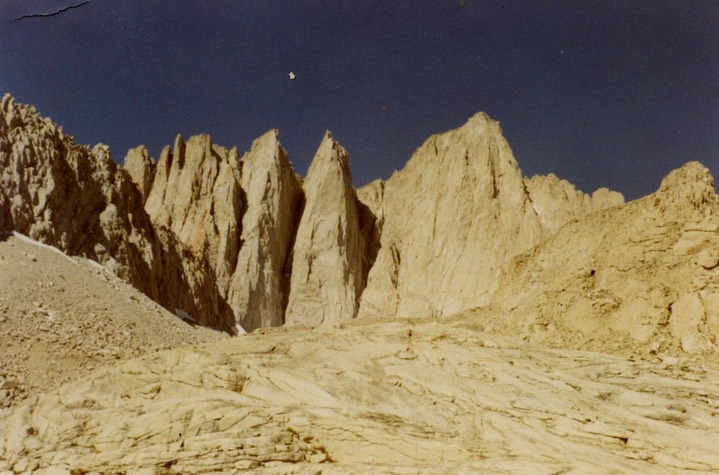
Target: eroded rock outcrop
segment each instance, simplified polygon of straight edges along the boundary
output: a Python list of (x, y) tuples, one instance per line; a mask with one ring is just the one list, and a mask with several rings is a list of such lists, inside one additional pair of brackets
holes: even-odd
[(127, 171), (131, 179), (137, 186), (144, 201), (148, 196), (153, 182), (155, 169), (156, 165), (149, 156), (147, 149), (142, 145), (129, 150), (124, 160), (123, 168)]
[(17, 231), (41, 242), (53, 245), (72, 255), (77, 255), (97, 261), (173, 312), (178, 308), (202, 317), (204, 323), (227, 330), (225, 305), (215, 286), (214, 278), (206, 261), (186, 259), (174, 234), (154, 227), (143, 205), (143, 194), (128, 173), (113, 162), (106, 146), (98, 145), (92, 149), (78, 145), (50, 120), (41, 118), (33, 107), (17, 104), (11, 96), (5, 95), (2, 100), (0, 122), (0, 229)]
[(17, 231), (41, 242), (53, 245), (71, 254), (84, 256), (105, 264), (149, 295), (158, 298), (158, 287), (148, 280), (159, 249), (154, 245), (150, 223), (142, 208), (142, 198), (126, 174), (122, 173), (111, 159), (106, 146), (99, 145), (92, 149), (77, 145), (48, 119), (42, 119), (33, 107), (17, 104), (9, 94), (2, 98), (0, 121), (0, 228)]
[(653, 352), (672, 351), (678, 346), (685, 352), (699, 352), (719, 348), (719, 273), (719, 199), (716, 195), (712, 176), (701, 164), (694, 162), (668, 174), (657, 192), (644, 198), (588, 216), (567, 225), (545, 242), (515, 259), (494, 300), (514, 316), (506, 325), (531, 339), (547, 340), (564, 346), (571, 344), (586, 347), (595, 344), (605, 349), (609, 343), (626, 339)]
[(242, 328), (248, 331), (261, 327), (283, 325), (288, 296), (291, 271), (291, 252), (298, 223), (301, 215), (304, 198), (300, 179), (293, 171), (286, 152), (280, 145), (277, 130), (272, 130), (253, 142), (251, 151), (243, 157), (241, 186), (248, 207), (242, 218), (241, 246), (227, 296), (227, 300)]
[(370, 271), (367, 286), (362, 296), (360, 316), (427, 315), (441, 316), (467, 307), (486, 304), (495, 290), (502, 263), (539, 242), (544, 231), (525, 189), (521, 173), (508, 145), (502, 136), (499, 124), (484, 114), (477, 114), (459, 129), (430, 137), (415, 153), (404, 169), (396, 173), (384, 184), (381, 208), (381, 243), (376, 262)]
[(570, 221), (584, 216), (592, 212), (623, 204), (625, 198), (619, 193), (603, 188), (598, 189), (591, 196), (576, 189), (569, 181), (558, 178), (555, 174), (551, 174), (544, 176), (538, 175), (524, 180), (527, 192), (542, 225), (546, 230), (548, 235), (555, 233), (561, 226)]
[(286, 314), (287, 323), (315, 325), (322, 323), (350, 320), (356, 316), (360, 295), (365, 286), (366, 246), (360, 223), (359, 204), (352, 184), (347, 153), (327, 131), (309, 169), (305, 182), (306, 202), (295, 241), (291, 283), (291, 292)]
[(169, 230), (179, 242), (184, 256), (192, 261), (206, 263), (212, 273), (219, 293), (222, 297), (226, 296), (239, 251), (241, 214), (243, 210), (240, 181), (241, 167), (239, 155), (236, 149), (229, 150), (213, 143), (207, 134), (190, 137), (186, 143), (179, 135), (172, 149), (163, 149), (157, 167), (154, 182), (145, 202), (145, 208), (155, 227)]

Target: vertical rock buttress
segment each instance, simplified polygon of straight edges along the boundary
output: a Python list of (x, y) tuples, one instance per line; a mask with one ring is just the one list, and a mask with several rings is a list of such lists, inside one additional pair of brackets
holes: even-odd
[(349, 320), (356, 316), (360, 296), (365, 284), (364, 270), (366, 247), (361, 227), (357, 196), (352, 184), (347, 153), (327, 131), (309, 169), (305, 182), (306, 203), (299, 226), (295, 243), (291, 282), (291, 290), (286, 316), (288, 324), (318, 325), (322, 323)]
[(272, 130), (255, 140), (250, 151), (243, 157), (241, 186), (248, 206), (242, 220), (241, 245), (235, 270), (231, 279), (227, 300), (234, 312), (237, 324), (247, 331), (262, 327), (283, 325), (289, 291), (291, 267), (291, 252), (304, 200), (301, 181), (292, 169), (285, 150), (280, 146), (277, 130)]

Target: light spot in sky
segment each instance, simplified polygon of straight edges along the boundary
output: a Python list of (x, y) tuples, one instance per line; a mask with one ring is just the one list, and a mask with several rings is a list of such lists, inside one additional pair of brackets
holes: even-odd
[[(12, 28), (0, 28), (0, 94), (7, 91), (64, 126), (82, 143), (108, 143), (116, 160), (141, 142), (157, 155), (181, 132), (206, 131), (218, 145), (247, 147), (263, 131), (277, 127), (294, 165), (301, 174), (308, 168), (324, 130), (331, 127), (342, 139), (349, 156), (356, 185), (391, 176), (431, 134), (458, 127), (479, 110), (498, 120), (525, 175), (556, 173), (586, 192), (606, 185), (632, 198), (655, 191), (664, 174), (693, 158), (719, 170), (716, 134), (719, 104), (715, 78), (719, 76), (714, 2), (617, 2), (616, 7), (587, 14), (580, 2), (474, 2), (467, 0), (408, 2), (352, 2), (353, 7), (312, 8), (287, 8), (288, 2), (237, 2), (237, 8), (226, 9), (225, 2), (204, 2), (193, 7), (169, 9), (161, 2), (100, 2), (92, 0), (60, 0), (53, 2), (0, 2), (0, 23), (9, 24), (23, 15), (40, 16), (14, 21)], [(299, 84), (295, 66), (309, 73)], [(357, 28), (340, 28), (361, 18)], [(51, 18), (44, 16), (76, 4)], [(389, 27), (386, 19), (404, 18)]]

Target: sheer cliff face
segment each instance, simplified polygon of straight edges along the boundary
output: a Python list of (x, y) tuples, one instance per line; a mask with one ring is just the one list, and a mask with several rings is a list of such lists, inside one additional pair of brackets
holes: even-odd
[(490, 303), (508, 263), (515, 256), (532, 248), (568, 223), (594, 211), (621, 203), (621, 195), (600, 189), (591, 198), (553, 175), (524, 179), (497, 122), (479, 113), (458, 129), (428, 138), (406, 166), (385, 182), (376, 181), (356, 191), (352, 187), (347, 152), (326, 133), (304, 184), (293, 171), (274, 129), (256, 140), (242, 159), (237, 151), (216, 145), (207, 134), (184, 139), (178, 136), (172, 148), (165, 147), (156, 165), (142, 146), (129, 151), (123, 168), (116, 166), (103, 145), (92, 150), (75, 144), (48, 119), (41, 119), (31, 107), (19, 105), (8, 95), (3, 99), (0, 126), (0, 181), (0, 225), (103, 263), (172, 311), (185, 312), (201, 322), (231, 332), (290, 323), (312, 325), (364, 316), (439, 316)]
[[(166, 147), (161, 154), (145, 206), (155, 228), (168, 230), (176, 237), (183, 252), (190, 262), (201, 262), (212, 273), (217, 292), (231, 312), (228, 325), (237, 331), (280, 325), (284, 322), (284, 310), (287, 303), (289, 285), (288, 256), (293, 242), (302, 203), (301, 185), (279, 143), (277, 131), (273, 130), (257, 139), (248, 153), (241, 159), (235, 148), (228, 150), (213, 143), (208, 135), (193, 136), (186, 141), (178, 136), (172, 149)], [(135, 165), (139, 160), (134, 148), (125, 160), (128, 170), (149, 168), (144, 161), (142, 166)], [(136, 182), (141, 187), (145, 173), (135, 172)]]
[[(460, 128), (428, 139), (402, 170), (394, 174), (385, 184), (379, 214), (382, 218), (381, 246), (362, 298), (359, 314), (363, 316), (380, 316), (446, 315), (465, 308), (488, 304), (496, 289), (503, 265), (515, 255), (531, 248), (569, 219), (592, 211), (592, 199), (555, 177), (537, 177), (526, 187), (520, 170), (498, 124), (484, 114), (478, 114)], [(376, 202), (377, 193), (369, 190), (362, 193), (370, 203)], [(564, 186), (571, 187), (571, 195), (564, 192)]]
[(287, 322), (314, 325), (326, 322), (346, 321), (355, 317), (361, 293), (364, 287), (364, 273), (365, 239), (362, 234), (356, 193), (352, 185), (347, 152), (332, 139), (331, 133), (327, 132), (311, 165), (305, 182), (306, 202), (298, 230), (294, 250), (290, 297), (287, 312)]
[(247, 201), (247, 209), (242, 219), (241, 246), (228, 295), (228, 301), (234, 311), (238, 324), (247, 331), (262, 327), (283, 325), (289, 290), (291, 267), (291, 251), (302, 209), (303, 197), (301, 181), (293, 171), (286, 152), (280, 145), (277, 131), (273, 130), (254, 141), (251, 151), (243, 157), (242, 178), (242, 189)]
[(226, 305), (217, 291), (208, 262), (185, 257), (176, 237), (172, 232), (154, 227), (150, 216), (144, 210), (142, 189), (133, 183), (131, 176), (112, 161), (106, 146), (99, 145), (91, 149), (77, 145), (48, 119), (42, 119), (33, 108), (16, 103), (8, 94), (2, 98), (0, 122), (0, 228), (17, 231), (45, 243), (51, 244), (69, 253), (96, 260), (170, 310), (180, 309), (191, 314), (203, 316), (205, 324), (228, 330)]
[[(216, 284), (221, 295), (225, 296), (238, 254), (241, 210), (243, 206), (239, 181), (240, 175), (240, 160), (236, 149), (228, 150), (213, 143), (208, 135), (199, 135), (190, 138), (186, 143), (178, 135), (173, 149), (165, 148), (162, 152), (154, 179), (145, 203), (145, 208), (155, 227), (167, 229), (174, 234), (181, 246), (182, 252), (192, 260), (206, 262), (213, 271)], [(125, 168), (132, 165), (133, 150), (125, 160)], [(144, 186), (138, 179), (138, 187)]]

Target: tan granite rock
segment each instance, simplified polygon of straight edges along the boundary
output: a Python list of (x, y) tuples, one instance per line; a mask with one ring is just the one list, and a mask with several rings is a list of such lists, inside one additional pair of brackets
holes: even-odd
[(181, 310), (196, 317), (198, 321), (229, 331), (228, 312), (215, 283), (214, 271), (205, 258), (194, 259), (184, 255), (182, 244), (170, 230), (156, 228), (143, 206), (143, 194), (128, 173), (114, 162), (107, 147), (100, 143), (92, 149), (77, 144), (49, 119), (42, 118), (33, 107), (16, 103), (11, 96), (5, 95), (0, 106), (2, 113), (0, 119), (0, 229), (17, 231), (38, 241), (55, 246), (68, 253), (95, 260), (171, 311)]
[(126, 360), (36, 397), (0, 414), (0, 469), (22, 474), (34, 470), (53, 470), (57, 473), (184, 473), (331, 474), (354, 473), (594, 473), (598, 470), (619, 473), (712, 473), (719, 470), (716, 400), (719, 396), (719, 372), (676, 358), (653, 362), (583, 351), (550, 350), (512, 338), (493, 337), (478, 330), (474, 318), (446, 322), (407, 320), (376, 322), (358, 318), (341, 326), (327, 324), (316, 329), (277, 329), (215, 342), (210, 345), (160, 352), (140, 359)]
[(347, 153), (327, 132), (313, 160), (304, 183), (306, 202), (295, 240), (290, 294), (286, 315), (286, 323), (312, 325), (349, 320), (356, 316), (360, 294), (364, 288), (366, 243), (361, 229), (357, 198), (352, 183)]
[(137, 186), (144, 200), (146, 199), (150, 191), (154, 177), (155, 168), (155, 164), (149, 156), (147, 149), (142, 145), (129, 150), (124, 160), (123, 168), (127, 171), (131, 179)]
[(712, 256), (719, 255), (719, 199), (714, 190), (713, 178), (702, 165), (692, 162), (668, 174), (657, 192), (644, 198), (589, 215), (566, 225), (545, 242), (514, 260), (494, 297), (494, 303), (521, 317), (508, 322), (507, 331), (524, 334), (529, 340), (553, 342), (563, 346), (572, 345), (604, 348), (625, 339), (632, 345), (657, 352), (680, 348), (689, 353), (717, 350), (716, 297), (719, 293), (719, 284)]
[(379, 253), (369, 274), (367, 286), (361, 298), (359, 316), (380, 316), (443, 315), (488, 303), (497, 286), (502, 264), (516, 255), (538, 243), (544, 235), (544, 229), (526, 191), (521, 173), (497, 122), (480, 113), (456, 130), (430, 137), (415, 153), (407, 165), (384, 183), (381, 205), (381, 233)]
[(286, 152), (280, 145), (277, 130), (272, 130), (255, 140), (250, 151), (243, 158), (241, 186), (247, 203), (247, 208), (242, 218), (241, 246), (226, 299), (234, 312), (237, 324), (247, 331), (262, 327), (283, 325), (289, 290), (291, 267), (291, 251), (304, 200), (301, 181), (293, 171)]
[[(719, 398), (719, 202), (710, 173), (696, 162), (669, 173), (655, 194), (623, 205), (620, 196), (601, 188), (590, 197), (556, 176), (523, 178), (497, 123), (480, 113), (458, 129), (429, 138), (400, 173), (353, 191), (345, 151), (326, 136), (303, 188), (273, 130), (255, 141), (243, 159), (201, 134), (164, 149), (154, 173), (142, 148), (129, 153), (126, 170), (116, 166), (103, 144), (92, 149), (77, 145), (54, 124), (6, 95), (0, 103), (0, 341), (0, 402), (0, 474), (177, 473), (339, 474), (344, 473), (596, 473), (713, 473), (719, 471), (716, 402)], [(109, 269), (188, 321), (193, 317), (229, 332), (256, 331), (233, 338), (204, 337), (134, 294)], [(9, 232), (13, 230), (104, 266), (82, 261)], [(167, 345), (211, 339), (212, 344), (154, 352)], [(264, 328), (283, 324), (287, 303), (290, 322), (325, 325)], [(352, 319), (360, 291), (360, 314), (369, 318)], [(77, 368), (77, 379), (59, 386)], [(122, 358), (150, 352), (138, 360)]]
[(144, 206), (155, 228), (162, 227), (172, 232), (181, 245), (183, 254), (188, 259), (205, 262), (213, 273), (218, 293), (224, 298), (227, 294), (230, 280), (239, 250), (240, 223), (243, 206), (240, 183), (241, 167), (240, 159), (236, 149), (229, 150), (214, 144), (208, 135), (196, 135), (185, 141), (178, 135), (173, 149), (164, 149), (157, 167), (156, 178)]
[(541, 223), (546, 230), (548, 235), (555, 233), (561, 226), (572, 220), (583, 217), (592, 212), (625, 203), (623, 197), (620, 193), (603, 188), (596, 190), (591, 196), (578, 190), (569, 182), (559, 178), (553, 174), (544, 176), (538, 175), (524, 180), (527, 192)]

